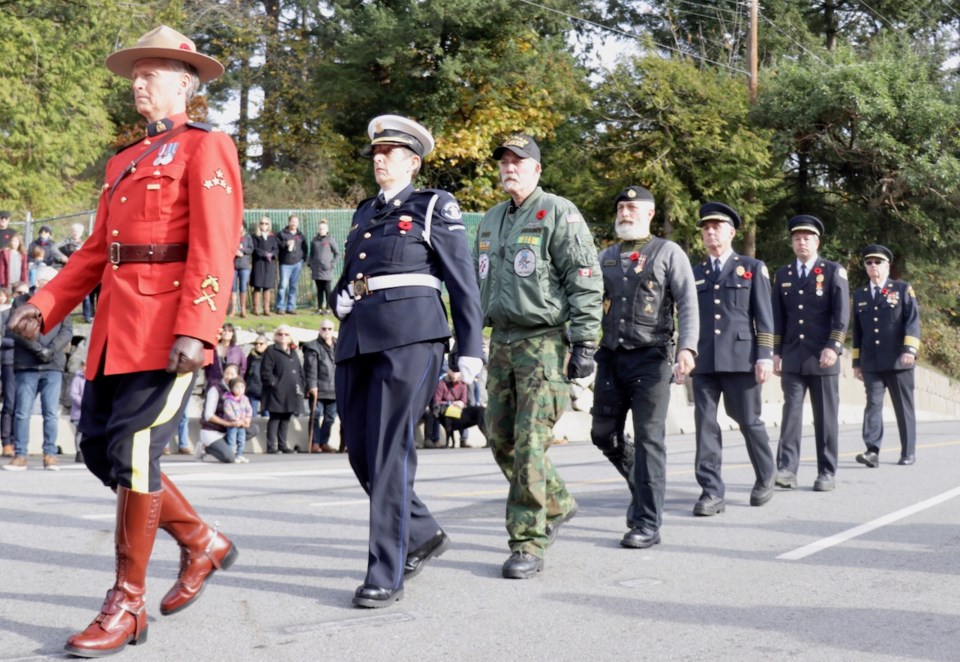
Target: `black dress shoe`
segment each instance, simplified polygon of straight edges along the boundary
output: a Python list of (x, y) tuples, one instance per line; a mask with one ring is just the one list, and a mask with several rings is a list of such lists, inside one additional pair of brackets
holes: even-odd
[(711, 495), (703, 495), (695, 505), (693, 509), (693, 514), (697, 516), (712, 516), (721, 513), (725, 511), (725, 503), (722, 497)]
[(877, 452), (870, 450), (856, 456), (857, 462), (871, 468), (877, 468), (879, 465), (879, 460)]
[(268, 448), (266, 451), (267, 454), (276, 454), (280, 451), (278, 449), (274, 448)]
[(544, 563), (543, 559), (527, 552), (513, 552), (506, 562), (503, 564), (502, 571), (503, 578), (524, 579), (533, 577), (543, 569)]
[(399, 601), (403, 596), (403, 589), (388, 589), (364, 584), (357, 588), (353, 600), (355, 606), (367, 608), (380, 608), (388, 606), (394, 602)]
[(813, 486), (813, 491), (823, 492), (835, 490), (835, 480), (833, 474), (825, 473), (819, 475)]
[(441, 530), (425, 543), (412, 552), (407, 555), (404, 567), (404, 581), (408, 581), (417, 575), (428, 561), (443, 554), (449, 546), (450, 542), (450, 537)]
[(578, 514), (578, 508), (575, 504), (566, 514), (547, 524), (545, 530), (551, 546), (554, 543), (558, 535), (560, 527)]
[(899, 458), (897, 465), (911, 465), (915, 464), (915, 455), (906, 455)]
[(620, 543), (622, 547), (633, 548), (647, 548), (660, 543), (661, 539), (658, 531), (642, 527), (632, 529), (624, 535)]
[(750, 505), (757, 507), (762, 506), (769, 502), (773, 497), (774, 493), (775, 476), (771, 476), (770, 480), (763, 482), (758, 480), (755, 484), (751, 492), (750, 499)]
[(296, 450), (287, 446), (284, 446), (279, 449), (281, 453), (285, 454), (289, 454), (297, 452), (296, 451)]

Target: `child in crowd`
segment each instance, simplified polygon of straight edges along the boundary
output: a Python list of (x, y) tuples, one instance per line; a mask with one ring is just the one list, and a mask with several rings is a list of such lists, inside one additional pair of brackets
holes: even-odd
[(246, 384), (242, 378), (237, 377), (230, 380), (228, 384), (229, 392), (224, 394), (224, 404), (223, 409), (224, 419), (232, 423), (240, 422), (243, 426), (237, 427), (229, 427), (226, 434), (226, 439), (229, 445), (234, 449), (236, 463), (248, 463), (249, 461), (243, 454), (246, 438), (247, 428), (249, 428), (252, 421), (253, 413), (252, 405), (245, 394)]

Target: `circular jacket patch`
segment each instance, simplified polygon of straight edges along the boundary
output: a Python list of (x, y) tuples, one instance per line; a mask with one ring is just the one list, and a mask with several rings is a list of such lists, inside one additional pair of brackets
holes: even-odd
[(457, 201), (449, 201), (442, 207), (441, 213), (446, 217), (452, 220), (458, 220), (462, 218), (462, 213)]
[(534, 273), (536, 269), (536, 255), (532, 250), (524, 248), (520, 250), (516, 255), (514, 261), (514, 272), (521, 277), (527, 277)]
[(479, 278), (482, 280), (486, 278), (488, 274), (489, 268), (489, 259), (488, 254), (484, 253), (479, 256), (478, 264)]

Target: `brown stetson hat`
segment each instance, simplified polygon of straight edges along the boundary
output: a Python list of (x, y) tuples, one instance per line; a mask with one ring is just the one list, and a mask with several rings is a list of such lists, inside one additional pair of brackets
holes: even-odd
[(106, 58), (106, 66), (111, 72), (126, 78), (131, 78), (134, 65), (136, 61), (148, 58), (163, 58), (181, 61), (191, 65), (196, 69), (200, 81), (205, 83), (219, 78), (224, 72), (224, 66), (214, 58), (198, 53), (194, 42), (179, 32), (165, 25), (161, 25), (143, 35), (134, 46), (116, 51)]

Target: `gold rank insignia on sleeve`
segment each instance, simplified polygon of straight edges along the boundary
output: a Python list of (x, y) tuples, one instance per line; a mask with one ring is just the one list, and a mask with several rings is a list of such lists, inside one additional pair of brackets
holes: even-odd
[(199, 289), (202, 295), (193, 301), (194, 305), (199, 305), (206, 302), (210, 307), (211, 311), (217, 310), (213, 297), (219, 292), (219, 283), (217, 278), (208, 274), (201, 282)]
[(227, 194), (232, 194), (232, 186), (227, 183), (223, 176), (223, 171), (218, 168), (215, 172), (215, 178), (204, 180), (203, 185), (208, 190), (216, 186), (224, 188)]

